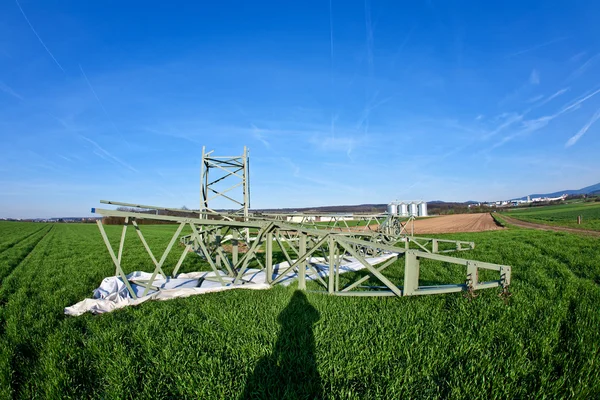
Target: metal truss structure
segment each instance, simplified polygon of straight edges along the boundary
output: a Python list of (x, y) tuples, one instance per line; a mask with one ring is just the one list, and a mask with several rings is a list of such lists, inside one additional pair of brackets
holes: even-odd
[[(96, 222), (115, 267), (115, 275), (122, 279), (132, 297), (136, 295), (123, 269), (123, 258), (126, 232), (130, 226), (135, 231), (154, 265), (150, 279), (142, 280), (132, 278), (131, 282), (144, 288), (142, 296), (150, 291), (161, 290), (154, 282), (160, 278), (176, 277), (185, 259), (191, 254), (201, 257), (212, 273), (203, 278), (223, 286), (257, 283), (257, 275), (265, 284), (274, 285), (297, 278), (299, 290), (307, 290), (307, 281), (314, 281), (314, 290), (341, 296), (409, 296), (447, 293), (464, 291), (472, 298), (477, 290), (499, 287), (506, 299), (511, 279), (511, 267), (507, 266), (447, 256), (442, 254), (473, 249), (475, 244), (471, 242), (419, 237), (414, 236), (414, 217), (408, 219), (388, 214), (352, 215), (352, 222), (348, 224), (349, 215), (335, 214), (278, 214), (249, 212), (249, 163), (248, 150), (244, 147), (243, 156), (217, 157), (202, 149), (201, 202), (199, 211), (168, 208), (110, 201), (100, 201), (105, 204), (141, 208), (147, 212), (95, 209), (91, 211), (106, 217), (122, 217), (124, 221), (118, 248), (113, 250), (101, 220)], [(419, 285), (421, 259), (465, 266), (465, 278), (462, 283), (439, 285)], [(165, 250), (159, 257), (153, 253), (140, 228), (138, 220), (171, 222), (176, 228)], [(209, 207), (209, 201), (221, 197), (234, 203), (236, 208), (233, 212), (221, 213)], [(478, 273), (483, 270), (496, 272), (496, 279), (481, 282)], [(182, 251), (175, 265), (166, 266), (166, 261), (171, 251)], [(221, 189), (215, 186), (225, 180), (238, 182)], [(230, 192), (241, 187), (242, 199), (235, 199)], [(167, 211), (176, 215), (161, 215), (161, 211)], [(397, 271), (403, 261), (403, 275)], [(209, 174), (214, 168), (220, 174)], [(347, 266), (351, 264), (355, 266), (351, 271)], [(183, 235), (185, 229), (192, 234)]]
[[(392, 237), (375, 232), (340, 232), (322, 229), (311, 229), (280, 221), (242, 221), (171, 216), (103, 209), (93, 209), (95, 213), (108, 217), (124, 217), (124, 222), (117, 252), (113, 249), (101, 221), (97, 223), (115, 267), (115, 274), (123, 279), (132, 297), (136, 297), (123, 270), (122, 260), (126, 231), (130, 225), (135, 229), (154, 266), (151, 279), (142, 281), (133, 279), (133, 283), (145, 287), (144, 294), (151, 290), (160, 290), (153, 284), (156, 278), (167, 278), (165, 261), (186, 227), (192, 232), (178, 249), (181, 253), (176, 264), (168, 267), (172, 277), (176, 277), (185, 258), (190, 254), (200, 255), (214, 274), (206, 279), (215, 281), (224, 286), (248, 283), (258, 272), (264, 273), (264, 283), (274, 285), (281, 282), (292, 273), (297, 277), (299, 290), (307, 290), (306, 280), (314, 281), (317, 291), (342, 296), (409, 296), (447, 293), (464, 291), (473, 296), (476, 290), (499, 287), (506, 293), (511, 277), (511, 266), (506, 266), (451, 257), (439, 253), (472, 249), (475, 245), (471, 242), (401, 236)], [(466, 266), (466, 277), (464, 283), (420, 286), (419, 282), (420, 260), (431, 260)], [(176, 229), (165, 251), (159, 257), (152, 252), (137, 222), (141, 219), (167, 221), (177, 225)], [(351, 260), (360, 263), (362, 276), (342, 285), (340, 279), (346, 262)], [(404, 276), (402, 285), (386, 274), (397, 261), (404, 261)], [(478, 279), (480, 270), (490, 270), (498, 273), (497, 279), (483, 282)], [(285, 262), (274, 264), (275, 253), (283, 258)], [(245, 238), (244, 231), (252, 232), (252, 238)], [(144, 206), (148, 209), (164, 209), (160, 207)], [(128, 203), (108, 202), (117, 206)], [(377, 284), (367, 283), (374, 280)]]
[(316, 213), (265, 213), (261, 214), (251, 214), (252, 218), (257, 218), (261, 217), (272, 220), (296, 223), (304, 228), (321, 229), (344, 232), (379, 232), (395, 236), (408, 235), (408, 228), (412, 229), (410, 235), (414, 235), (414, 216), (406, 217), (402, 217), (385, 213), (373, 214), (338, 214)]

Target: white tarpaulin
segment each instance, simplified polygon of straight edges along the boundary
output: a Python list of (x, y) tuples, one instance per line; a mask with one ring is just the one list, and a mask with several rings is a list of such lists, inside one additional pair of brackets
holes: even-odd
[[(244, 274), (243, 281), (238, 284), (233, 284), (234, 279), (222, 273), (222, 278), (226, 283), (225, 287), (219, 282), (205, 279), (217, 277), (214, 272), (195, 272), (179, 274), (176, 278), (156, 278), (151, 285), (161, 290), (149, 290), (146, 295), (142, 297), (145, 287), (140, 284), (136, 284), (136, 281), (147, 281), (151, 279), (152, 273), (136, 271), (126, 276), (138, 298), (134, 300), (129, 293), (121, 277), (114, 276), (105, 278), (97, 289), (93, 290), (93, 297), (82, 301), (64, 309), (65, 315), (78, 316), (88, 312), (99, 314), (108, 312), (131, 305), (137, 305), (149, 300), (163, 300), (234, 289), (267, 289), (271, 286), (265, 282), (265, 271), (256, 269), (250, 269)], [(323, 259), (312, 257), (309, 262), (316, 272), (309, 268), (306, 275), (306, 280), (317, 280), (317, 274), (322, 278), (327, 277), (329, 268)], [(354, 258), (346, 257), (339, 268), (340, 273), (357, 271), (365, 267)], [(289, 270), (280, 281), (282, 285), (288, 285), (297, 278), (297, 273)], [(365, 258), (372, 265), (380, 263), (396, 255), (394, 254), (387, 254), (379, 257)], [(290, 263), (284, 262), (273, 266), (273, 279), (277, 278), (282, 270), (288, 267)]]

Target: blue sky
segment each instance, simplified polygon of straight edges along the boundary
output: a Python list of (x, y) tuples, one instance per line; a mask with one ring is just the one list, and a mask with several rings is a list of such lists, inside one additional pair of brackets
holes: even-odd
[(179, 207), (198, 208), (200, 158), (203, 145), (221, 155), (241, 154), (244, 144), (251, 149), (252, 208), (372, 203), (417, 199), (454, 201), (503, 199), (534, 193), (578, 188), (600, 182), (600, 31), (598, 2), (518, 1), (421, 1), (175, 2), (7, 1), (0, 3), (0, 217), (86, 216), (100, 199)]

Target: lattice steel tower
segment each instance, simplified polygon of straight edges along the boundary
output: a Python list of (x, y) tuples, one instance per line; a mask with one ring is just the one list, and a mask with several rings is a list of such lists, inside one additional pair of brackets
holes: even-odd
[(249, 151), (245, 145), (243, 154), (239, 156), (212, 156), (213, 150), (207, 152), (203, 145), (202, 154), (202, 160), (200, 182), (201, 187), (200, 208), (200, 213), (205, 219), (209, 213), (215, 213), (214, 209), (209, 207), (209, 202), (222, 197), (235, 205), (233, 213), (244, 217), (247, 222), (250, 203), (249, 174)]

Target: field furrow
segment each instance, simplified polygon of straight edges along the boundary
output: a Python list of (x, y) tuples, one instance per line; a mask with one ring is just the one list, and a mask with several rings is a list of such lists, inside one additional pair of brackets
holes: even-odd
[[(48, 294), (44, 292), (44, 286), (36, 280), (34, 270), (43, 271), (39, 266), (43, 264), (44, 257), (52, 247), (54, 224), (46, 227), (40, 235), (19, 247), (21, 259), (12, 269), (10, 274), (6, 276), (0, 288), (0, 319), (2, 336), (0, 342), (0, 380), (4, 393), (0, 393), (0, 397), (6, 398), (3, 394), (13, 397), (23, 397), (22, 390), (22, 385), (30, 379), (29, 373), (37, 363), (39, 350), (46, 335), (45, 330), (53, 328), (48, 319), (44, 298)], [(6, 353), (5, 348), (13, 348), (12, 352)], [(33, 397), (32, 393), (24, 397)]]
[(12, 273), (12, 272), (24, 259), (32, 253), (40, 241), (52, 230), (53, 226), (46, 225), (41, 229), (38, 230), (33, 233), (26, 236), (22, 241), (15, 244), (1, 253), (0, 254), (0, 287), (2, 286), (5, 278)]
[(28, 239), (30, 237), (43, 230), (47, 229), (47, 226), (43, 225), (37, 227), (38, 229), (27, 231), (23, 234), (18, 236), (16, 234), (10, 235), (13, 237), (10, 237), (0, 244), (0, 253), (1, 253)]

